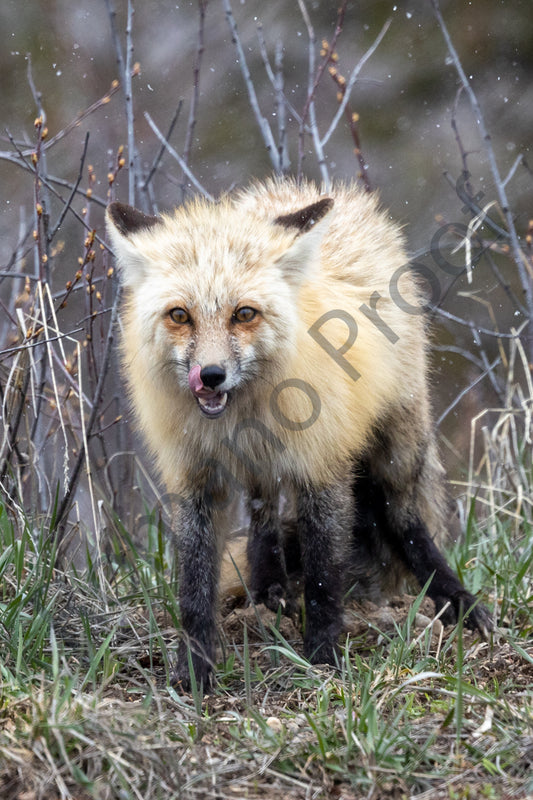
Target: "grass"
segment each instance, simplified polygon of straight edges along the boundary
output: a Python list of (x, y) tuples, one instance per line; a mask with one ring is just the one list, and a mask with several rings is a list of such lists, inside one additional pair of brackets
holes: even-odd
[[(88, 138), (81, 153), (62, 150), (68, 132), (112, 101), (118, 82), (59, 135), (48, 137), (41, 93), (35, 90), (29, 61), (29, 83), (37, 107), (31, 156), (26, 135), (15, 137), (8, 161), (24, 169), (31, 225), (24, 214), (12, 218), (18, 241), (4, 273), (0, 320), (0, 690), (0, 796), (1, 800), (174, 800), (201, 798), (392, 800), (410, 797), (449, 800), (533, 797), (533, 665), (532, 514), (531, 348), (525, 353), (520, 338), (531, 315), (526, 268), (532, 260), (532, 225), (519, 236), (504, 191), (519, 161), (504, 180), (493, 166), (492, 180), (499, 192), (501, 215), (488, 196), (479, 210), (481, 175), (458, 183), (460, 233), (471, 211), (467, 235), (456, 242), (469, 267), (461, 284), (454, 276), (453, 318), (458, 323), (450, 352), (462, 354), (477, 371), (446, 413), (466, 397), (466, 416), (475, 412), (470, 445), (447, 443), (461, 461), (470, 449), (470, 463), (462, 486), (464, 534), (449, 552), (450, 561), (470, 590), (481, 594), (493, 610), (499, 631), (489, 643), (462, 628), (443, 629), (425, 597), (393, 599), (387, 608), (349, 606), (339, 670), (312, 668), (301, 655), (301, 633), (290, 620), (258, 608), (234, 608), (221, 621), (216, 686), (209, 695), (179, 696), (169, 683), (180, 627), (174, 563), (163, 523), (146, 505), (144, 488), (152, 485), (133, 447), (121, 379), (114, 376), (115, 326), (118, 305), (111, 255), (103, 245), (102, 207), (117, 197), (117, 178), (128, 162), (129, 195), (156, 208), (156, 169), (164, 150), (135, 159), (134, 107), (143, 95), (133, 92), (119, 36), (112, 35), (126, 98), (124, 117), (115, 103), (103, 140), (115, 143), (115, 157), (92, 151), (106, 166), (86, 166)], [(200, 14), (193, 95), (186, 140), (195, 138), (198, 75), (204, 30)], [(483, 376), (502, 410), (483, 409), (485, 394), (470, 399)], [(310, 133), (330, 128), (325, 104)], [(484, 263), (490, 279), (470, 283), (473, 262), (478, 276)], [(300, 149), (300, 126), (293, 121), (291, 150)], [(133, 53), (132, 27), (128, 22), (123, 51)], [(463, 171), (469, 155), (456, 135)], [(71, 161), (81, 164), (77, 179), (64, 165)], [(282, 102), (274, 117), (295, 116)], [(351, 114), (354, 143), (360, 153), (355, 116)], [(475, 126), (483, 120), (474, 97)], [(304, 103), (310, 110), (315, 99), (313, 88)], [(176, 186), (183, 183), (182, 166), (177, 166)], [(172, 170), (165, 161), (164, 190)], [(490, 137), (483, 136), (479, 147), (490, 148)], [(143, 160), (155, 167), (142, 175)], [(83, 545), (67, 544), (76, 533)], [(128, 132), (128, 149), (118, 142)], [(327, 56), (336, 64), (332, 43)], [(319, 146), (318, 163), (327, 165)], [(298, 84), (314, 83), (299, 75)]]
[(215, 689), (207, 697), (178, 695), (168, 684), (179, 622), (171, 555), (160, 525), (150, 525), (143, 552), (118, 524), (104, 553), (92, 550), (82, 571), (71, 564), (58, 569), (54, 538), (27, 518), (19, 531), (2, 508), (0, 515), (0, 670), (1, 678), (0, 785), (2, 798), (128, 798), (262, 797), (387, 797), (467, 798), (524, 797), (533, 790), (530, 768), (533, 755), (533, 612), (531, 600), (531, 528), (524, 515), (523, 524), (499, 519), (488, 538), (471, 513), (466, 536), (450, 551), (450, 559), (470, 587), (493, 587), (491, 599), (500, 615), (500, 633), (488, 644), (463, 629), (443, 630), (428, 623), (428, 605), (421, 595), (410, 604), (397, 603), (393, 626), (386, 626), (372, 608), (362, 610), (368, 632), (347, 636), (340, 671), (311, 667), (301, 655), (299, 638), (283, 619), (265, 612), (236, 609), (221, 624), (223, 645)]

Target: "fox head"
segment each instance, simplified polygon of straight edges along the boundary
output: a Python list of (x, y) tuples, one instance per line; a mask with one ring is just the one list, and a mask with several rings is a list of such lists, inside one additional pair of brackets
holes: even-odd
[(275, 368), (292, 349), (298, 322), (297, 304), (299, 289), (312, 275), (316, 267), (327, 214), (334, 202), (329, 197), (270, 221), (238, 208), (228, 198), (216, 204), (198, 200), (177, 209), (173, 215), (149, 216), (130, 206), (114, 201), (107, 209), (108, 230), (123, 284), (129, 292), (128, 327), (135, 329), (136, 348), (143, 353), (128, 353), (129, 358), (141, 357), (156, 380), (170, 392), (180, 391), (195, 401), (201, 413), (210, 420), (220, 417), (235, 396), (249, 388), (252, 382), (272, 382)]

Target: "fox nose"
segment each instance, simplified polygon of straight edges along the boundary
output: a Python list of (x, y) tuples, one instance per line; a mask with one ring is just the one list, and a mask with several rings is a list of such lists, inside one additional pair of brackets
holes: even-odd
[(226, 372), (221, 366), (215, 364), (211, 365), (208, 365), (203, 368), (200, 373), (200, 378), (204, 386), (214, 390), (221, 384), (223, 383), (226, 378)]

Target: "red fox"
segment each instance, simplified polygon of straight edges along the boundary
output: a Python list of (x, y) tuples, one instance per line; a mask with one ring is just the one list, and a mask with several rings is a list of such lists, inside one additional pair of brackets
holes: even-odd
[(326, 196), (312, 184), (273, 179), (213, 202), (196, 199), (159, 218), (114, 201), (107, 210), (108, 229), (127, 296), (123, 318), (123, 359), (134, 410), (168, 490), (175, 496), (182, 624), (186, 638), (179, 646), (176, 679), (186, 691), (190, 687), (189, 648), (196, 680), (206, 688), (211, 681), (215, 651), (215, 612), (228, 502), (234, 491), (245, 492), (249, 505), (250, 591), (253, 599), (275, 610), (287, 600), (286, 552), (280, 510), (280, 491), (293, 498), (304, 585), (305, 620), (304, 651), (313, 663), (336, 663), (347, 575), (363, 588), (411, 575), (429, 594), (447, 622), (465, 613), (465, 623), (485, 634), (491, 627), (489, 612), (464, 588), (436, 546), (444, 538), (443, 471), (437, 453), (428, 398), (424, 301), (408, 263), (400, 230), (378, 207), (377, 200), (353, 186), (338, 185)]

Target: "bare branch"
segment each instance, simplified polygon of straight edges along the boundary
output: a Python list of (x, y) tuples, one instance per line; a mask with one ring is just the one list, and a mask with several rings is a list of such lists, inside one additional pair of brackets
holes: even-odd
[(127, 127), (129, 172), (128, 191), (129, 204), (135, 205), (137, 181), (137, 171), (138, 155), (136, 150), (134, 126), (133, 89), (132, 90), (133, 52), (132, 25), (134, 12), (132, 0), (128, 0), (128, 11), (126, 33), (126, 61), (124, 75), (123, 77), (125, 94)]
[(144, 112), (144, 116), (153, 131), (169, 153), (176, 160), (183, 171), (187, 176), (191, 182), (203, 196), (210, 200), (214, 199), (199, 182), (181, 156), (177, 152), (168, 142), (152, 119), (148, 112)]
[(52, 241), (63, 222), (64, 219), (67, 213), (70, 208), (82, 179), (85, 160), (87, 152), (89, 137), (89, 132), (87, 132), (85, 138), (84, 145), (80, 162), (80, 167), (77, 179), (71, 190), (70, 196), (65, 203), (55, 226), (49, 234), (49, 240)]
[[(342, 31), (347, 0), (345, 0), (339, 9), (336, 26), (331, 42), (328, 43), (328, 50), (315, 76), (314, 68), (312, 73), (313, 77), (312, 87), (308, 94), (302, 115), (303, 122), (305, 122), (309, 105), (313, 102), (315, 94), (321, 79), (332, 55), (335, 52), (337, 41)], [(304, 18), (308, 32), (309, 38), (313, 40), (313, 43), (316, 47), (316, 39), (305, 4), (299, 2), (301, 12)]]
[[(314, 98), (318, 84), (325, 68), (327, 61), (323, 62), (315, 77), (315, 60), (316, 36), (304, 0), (298, 0), (298, 4), (307, 28), (309, 42), (308, 47), (308, 94), (302, 117), (302, 123), (300, 127), (300, 143), (298, 173), (300, 175), (304, 152), (303, 144), (304, 140), (304, 131), (303, 124), (308, 117), (314, 147), (325, 190), (330, 188), (330, 178), (322, 143), (320, 137), (316, 117)], [(337, 29), (341, 28), (338, 24)]]
[(379, 46), (389, 28), (391, 23), (390, 17), (385, 23), (373, 43), (361, 58), (354, 68), (347, 83), (345, 95), (326, 133), (322, 138), (321, 142), (322, 146), (325, 146), (333, 134), (344, 112), (350, 97), (351, 91), (363, 67)]
[[(56, 134), (43, 142), (42, 149), (47, 151), (73, 131), (78, 128), (83, 121), (98, 109), (110, 102), (111, 98), (119, 89), (120, 85), (118, 81), (113, 81), (109, 90), (100, 98), (79, 114), (69, 123)], [(24, 157), (29, 158), (34, 151), (33, 147), (29, 149), (25, 149), (16, 145), (13, 138), (8, 133), (8, 138), (16, 149), (20, 158)], [(16, 161), (12, 153), (8, 151), (0, 151), (0, 158), (5, 160)]]
[(155, 173), (163, 155), (166, 149), (166, 145), (171, 137), (180, 114), (183, 104), (183, 100), (180, 100), (173, 116), (166, 136), (159, 151), (155, 157), (149, 172), (142, 186), (143, 190), (146, 191)]
[(456, 407), (463, 398), (466, 395), (488, 375), (490, 375), (494, 369), (502, 360), (498, 357), (473, 381), (468, 386), (464, 388), (438, 418), (435, 423), (437, 428), (438, 428), (451, 411)]
[[(100, 406), (104, 387), (108, 374), (112, 348), (115, 337), (115, 331), (121, 294), (120, 288), (115, 296), (100, 369), (99, 377), (92, 401), (92, 407), (90, 416), (85, 427), (86, 435), (86, 440), (88, 440), (92, 432)], [(69, 511), (78, 482), (80, 476), (80, 472), (86, 457), (86, 447), (84, 442), (80, 449), (73, 469), (70, 475), (69, 483), (56, 515), (54, 529), (57, 533), (58, 543), (61, 543), (65, 530), (66, 517)]]
[(523, 154), (519, 154), (515, 160), (506, 177), (503, 181), (503, 185), (504, 187), (511, 181), (515, 174), (519, 166), (524, 164), (524, 158)]
[(235, 20), (232, 11), (230, 0), (223, 0), (226, 17), (231, 31), (233, 44), (235, 45), (238, 56), (238, 62), (247, 88), (250, 105), (259, 127), (268, 153), (275, 170), (278, 174), (281, 170), (281, 166), (278, 151), (276, 145), (269, 123), (263, 115), (260, 108), (254, 84), (247, 63)]
[(278, 149), (280, 164), (280, 171), (284, 174), (290, 169), (290, 161), (288, 149), (286, 115), (287, 102), (284, 93), (283, 58), (283, 47), (281, 41), (277, 41), (275, 55), (275, 65), (276, 71), (274, 77), (274, 85), (276, 101), (276, 115), (278, 126)]
[[(499, 339), (516, 339), (520, 334), (516, 332), (512, 333), (504, 333), (485, 328), (478, 325), (476, 325), (476, 330), (481, 333)], [(432, 307), (432, 312), (465, 326), (471, 328), (472, 322), (471, 320), (466, 320), (438, 307)], [(523, 327), (529, 323), (525, 322)]]
[(78, 327), (65, 333), (61, 333), (44, 339), (41, 338), (36, 341), (27, 341), (17, 346), (0, 350), (0, 357), (24, 351), (28, 348), (32, 348), (42, 346), (61, 339), (67, 338), (71, 338), (74, 334), (82, 332), (84, 328)]
[[(269, 60), (262, 24), (258, 21), (257, 28), (257, 33), (260, 51), (267, 76), (277, 94), (279, 87), (279, 78), (278, 73), (281, 68), (281, 62), (283, 54), (283, 43), (279, 40), (276, 45), (276, 53), (275, 60), (276, 72), (273, 70)], [(302, 124), (301, 116), (284, 92), (283, 93), (283, 100), (285, 108), (289, 110), (290, 113), (294, 118), (298, 124)]]
[(116, 12), (112, 4), (111, 0), (105, 0), (106, 6), (108, 11), (110, 22), (111, 35), (117, 61), (119, 75), (123, 78), (125, 74), (125, 67), (121, 44), (116, 25)]
[[(526, 258), (521, 248), (506, 192), (504, 182), (501, 178), (490, 135), (486, 126), (483, 114), (475, 93), (465, 73), (441, 13), (438, 0), (432, 0), (432, 4), (436, 18), (446, 43), (447, 48), (470, 104), (487, 154), (500, 205), (508, 227), (514, 259), (520, 278), (525, 297), (530, 323), (533, 322), (533, 276), (528, 269)], [(526, 333), (528, 344), (528, 352), (529, 358), (533, 363), (533, 324), (530, 324)]]
[(198, 0), (199, 14), (199, 20), (197, 40), (197, 47), (193, 71), (193, 92), (189, 112), (189, 116), (183, 153), (183, 159), (186, 164), (189, 164), (197, 113), (199, 98), (199, 87), (200, 75), (204, 46), (205, 19), (208, 0)]

